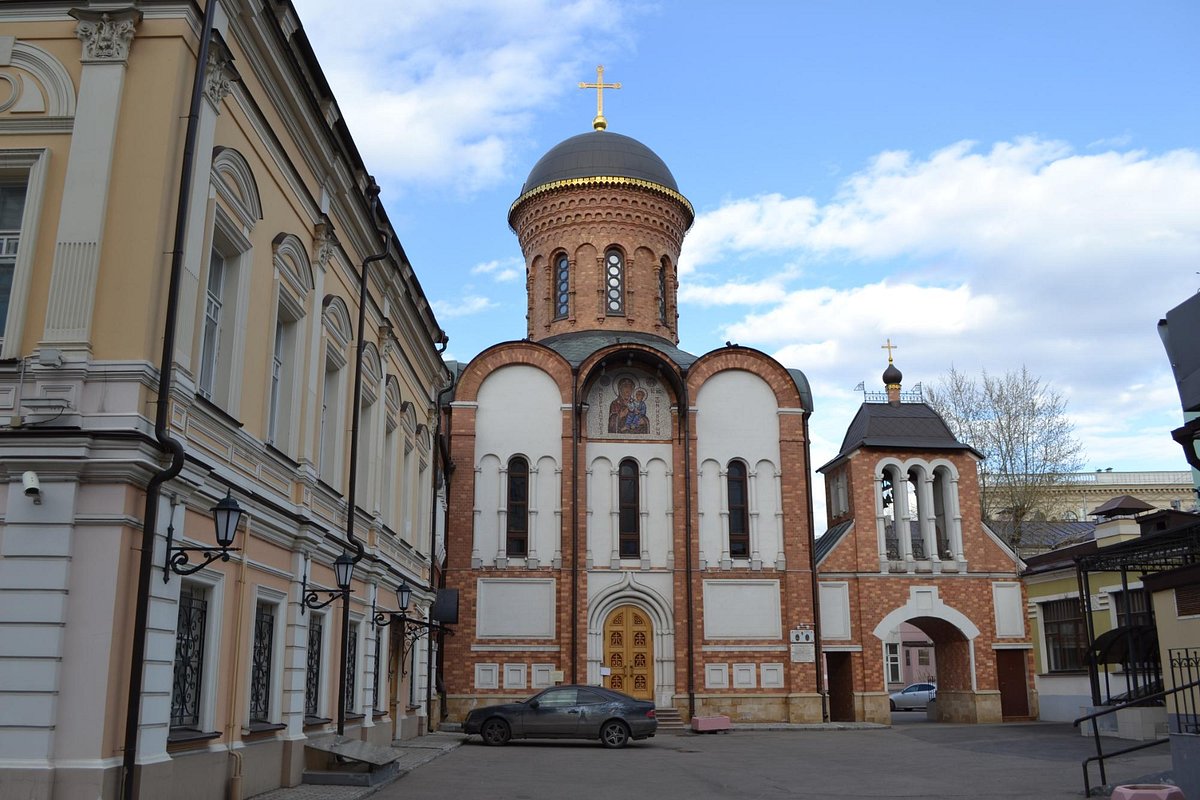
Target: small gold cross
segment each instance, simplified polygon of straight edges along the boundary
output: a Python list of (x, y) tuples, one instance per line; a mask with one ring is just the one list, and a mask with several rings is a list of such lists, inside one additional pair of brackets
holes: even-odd
[(890, 337), (889, 337), (886, 344), (880, 347), (888, 350), (888, 358), (889, 364), (893, 363), (892, 354), (892, 349), (898, 349), (898, 345), (893, 345), (890, 341)]
[(577, 86), (581, 89), (586, 89), (593, 88), (597, 90), (597, 113), (593, 123), (594, 129), (600, 131), (605, 130), (607, 126), (607, 122), (603, 114), (603, 108), (602, 93), (605, 88), (616, 89), (622, 88), (621, 83), (604, 83), (603, 80), (604, 69), (603, 65), (597, 65), (597, 82), (593, 83), (580, 82)]

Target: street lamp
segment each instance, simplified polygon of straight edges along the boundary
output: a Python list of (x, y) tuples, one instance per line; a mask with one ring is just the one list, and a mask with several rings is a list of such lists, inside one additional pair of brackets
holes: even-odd
[[(232, 496), (231, 490), (227, 490), (227, 495), (211, 508), (215, 529), (215, 538), (219, 547), (173, 547), (174, 527), (172, 522), (167, 528), (166, 557), (163, 572), (163, 583), (169, 582), (171, 572), (181, 575), (193, 574), (218, 559), (227, 562), (231, 551), (237, 551), (241, 549), (232, 547), (241, 518), (245, 512)], [(189, 553), (205, 553), (203, 562), (191, 566)]]
[(440, 630), (448, 633), (452, 632), (435, 621), (426, 621), (422, 619), (408, 617), (407, 611), (411, 598), (412, 588), (403, 580), (395, 592), (399, 611), (393, 612), (377, 611), (373, 602), (372, 609), (372, 623), (378, 627), (386, 627), (399, 620), (400, 625), (401, 651), (400, 663), (402, 675), (406, 675), (408, 657), (416, 641), (422, 637), (426, 631)]
[[(334, 563), (335, 580), (338, 590), (307, 590), (307, 573), (302, 580), (302, 596), (301, 614), (305, 613), (306, 607), (316, 610), (329, 605), (339, 597), (348, 597), (350, 589), (354, 564), (354, 559), (344, 550)], [(319, 601), (322, 593), (330, 595), (325, 601)]]

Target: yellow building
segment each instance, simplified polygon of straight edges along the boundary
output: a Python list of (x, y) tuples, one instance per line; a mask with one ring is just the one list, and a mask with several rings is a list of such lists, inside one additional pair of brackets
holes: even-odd
[[(0, 497), (0, 797), (111, 797), (121, 795), (130, 718), (138, 720), (135, 775), (140, 797), (201, 798), (252, 794), (300, 781), (305, 741), (333, 729), (339, 705), (341, 602), (310, 610), (302, 604), (302, 587), (324, 600), (336, 586), (331, 566), (344, 551), (358, 558), (350, 588), (346, 687), (347, 735), (382, 743), (420, 733), (430, 713), (426, 647), (405, 648), (399, 625), (373, 626), (372, 607), (393, 611), (400, 583), (413, 587), (412, 616), (427, 616), (440, 541), (435, 449), (437, 392), (448, 381), (438, 353), (445, 340), (395, 234), (374, 205), (367, 173), (289, 2), (87, 4), (23, 2), (0, 5), (0, 463), (8, 488)], [(247, 511), (231, 555), (185, 576), (166, 570), (168, 533), (176, 547), (214, 547), (212, 509), (227, 494)], [(355, 368), (361, 340), (361, 401), (355, 409)], [(359, 306), (360, 273), (368, 273), (367, 302)], [(190, 552), (189, 569), (206, 554)]]

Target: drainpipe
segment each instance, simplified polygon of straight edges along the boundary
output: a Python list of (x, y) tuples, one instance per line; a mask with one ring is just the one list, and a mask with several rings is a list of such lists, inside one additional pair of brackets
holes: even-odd
[(804, 456), (804, 467), (808, 472), (806, 497), (808, 518), (810, 527), (808, 544), (814, 616), (814, 627), (816, 687), (821, 699), (822, 721), (829, 722), (828, 696), (824, 684), (824, 668), (821, 638), (819, 586), (815, 554), (815, 541), (811, 535), (812, 527), (815, 523), (812, 482), (810, 465), (811, 461), (809, 423), (811, 412), (806, 411), (803, 416)]
[(579, 474), (580, 418), (581, 410), (579, 406), (579, 372), (576, 366), (572, 371), (572, 456), (571, 543), (571, 646), (570, 651), (571, 683), (578, 683), (577, 670), (578, 643), (577, 639), (578, 627), (578, 561), (579, 515), (578, 511), (579, 491)]
[[(442, 360), (442, 366), (447, 378), (446, 384), (437, 394), (435, 404), (435, 421), (433, 439), (434, 456), (440, 454), (443, 467), (447, 506), (448, 511), (450, 492), (450, 465), (448, 456), (441, 446), (443, 397), (454, 388), (454, 375)], [(436, 566), (436, 545), (437, 525), (436, 490), (438, 475), (438, 469), (432, 469), (429, 489), (432, 500), (430, 514), (430, 532), (429, 573), (430, 585), (436, 595), (437, 589), (444, 588), (445, 581), (444, 571), (438, 573)], [(427, 638), (427, 661), (425, 705), (428, 729), (432, 721), (431, 713), (434, 678), (434, 643), (432, 633)], [(437, 354), (441, 357), (448, 345), (448, 337), (444, 331), (439, 331), (440, 338), (437, 344)], [(439, 630), (438, 639), (438, 651), (440, 659), (445, 635)], [(437, 574), (437, 586), (433, 586), (435, 574)]]
[[(364, 332), (368, 291), (369, 264), (386, 259), (389, 249), (389, 241), (381, 231), (383, 250), (368, 256), (363, 262), (361, 267), (356, 350), (352, 415), (346, 527), (346, 536), (349, 543), (355, 548), (354, 563), (358, 563), (364, 556), (365, 547), (355, 534), (358, 444), (361, 409), (362, 367), (365, 344)], [(348, 641), (350, 624), (349, 617), (350, 593), (348, 589), (342, 600), (341, 629), (341, 649), (339, 679), (337, 736), (343, 736), (345, 731)], [(366, 190), (366, 195), (371, 225), (377, 225), (376, 213), (380, 189), (373, 177), (369, 177), (369, 184)]]
[(217, 1), (208, 0), (202, 25), (185, 134), (174, 238), (167, 294), (154, 435), (159, 446), (171, 458), (169, 466), (156, 472), (147, 483), (140, 553), (128, 690), (121, 783), (123, 800), (133, 800), (137, 795), (134, 780), (140, 720), (151, 579), (157, 514), (162, 485), (179, 474), (184, 464), (184, 445), (171, 437), (168, 428), (170, 396), (184, 246), (195, 157), (199, 117)]
[(685, 542), (685, 566), (687, 645), (687, 686), (689, 719), (694, 717), (696, 709), (695, 688), (694, 596), (693, 577), (692, 532), (692, 481), (690, 435), (690, 400), (687, 386), (688, 374), (687, 368), (681, 368), (681, 410), (680, 419), (684, 450)]

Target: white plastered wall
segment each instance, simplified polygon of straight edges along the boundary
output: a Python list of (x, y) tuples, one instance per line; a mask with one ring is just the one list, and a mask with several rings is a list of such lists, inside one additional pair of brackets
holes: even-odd
[(623, 459), (631, 458), (638, 463), (639, 475), (642, 546), (649, 556), (647, 568), (665, 568), (673, 566), (673, 536), (672, 445), (668, 443), (588, 442), (586, 456), (588, 473), (585, 477), (587, 498), (587, 564), (614, 567), (634, 565), (621, 563), (617, 557), (616, 480), (614, 474)]
[(727, 523), (722, 514), (725, 509), (725, 471), (731, 459), (742, 459), (748, 467), (751, 555), (749, 567), (759, 568), (764, 564), (782, 566), (782, 520), (780, 515), (778, 467), (780, 463), (778, 409), (775, 393), (761, 377), (745, 370), (727, 370), (715, 374), (702, 385), (696, 397), (697, 445), (700, 527), (699, 562), (706, 567), (745, 566), (731, 564), (728, 554)]
[(562, 407), (561, 394), (554, 380), (540, 369), (525, 365), (509, 365), (496, 370), (483, 380), (477, 398), (475, 457), (476, 481), (475, 488), (473, 562), (478, 566), (504, 564), (502, 517), (505, 511), (506, 471), (509, 459), (516, 455), (525, 456), (531, 468), (529, 506), (531, 514), (531, 551), (542, 564), (562, 555), (557, 550), (559, 523), (562, 452), (561, 427)]

